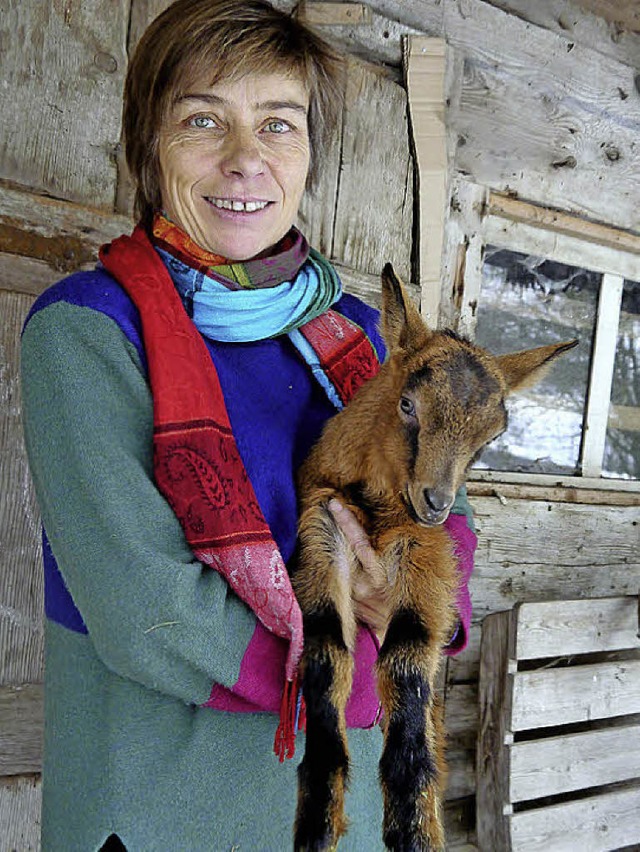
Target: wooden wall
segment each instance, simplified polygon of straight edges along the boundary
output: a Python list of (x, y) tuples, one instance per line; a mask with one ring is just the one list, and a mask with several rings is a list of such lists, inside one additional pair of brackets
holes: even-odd
[[(326, 162), (320, 191), (303, 202), (299, 221), (313, 243), (336, 261), (348, 289), (376, 302), (380, 266), (389, 259), (406, 278), (417, 282), (417, 236), (411, 132), (402, 72), (402, 37), (422, 33), (446, 38), (450, 193), (469, 196), (475, 184), (574, 212), (594, 220), (640, 232), (640, 93), (636, 82), (640, 38), (629, 15), (611, 16), (596, 2), (501, 0), (372, 0), (366, 3), (307, 3), (302, 11), (314, 19), (327, 38), (351, 54), (343, 122)], [(21, 439), (17, 356), (20, 327), (35, 295), (66, 272), (92, 264), (99, 244), (129, 228), (130, 191), (120, 149), (120, 108), (128, 48), (166, 0), (92, 0), (43, 3), (14, 1), (0, 19), (3, 97), (0, 101), (0, 622), (0, 849), (37, 849), (42, 698), (42, 585), (39, 561), (39, 524)], [(477, 725), (477, 685), (480, 626), (483, 616), (522, 600), (637, 592), (640, 581), (637, 505), (616, 505), (616, 497), (598, 497), (599, 503), (573, 502), (571, 491), (505, 495), (496, 489), (475, 488), (473, 500), (481, 542), (471, 588), (475, 607), (471, 647), (447, 663), (444, 681), (451, 764), (448, 813), (450, 848), (464, 848), (474, 841), (474, 754)], [(454, 208), (447, 214), (440, 317), (455, 323), (468, 307), (456, 301), (456, 252), (460, 236)], [(292, 8), (293, 0), (276, 0), (279, 7)]]

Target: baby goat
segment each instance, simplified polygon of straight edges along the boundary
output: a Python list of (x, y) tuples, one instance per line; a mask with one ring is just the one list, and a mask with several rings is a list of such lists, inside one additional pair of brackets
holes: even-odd
[(383, 709), (384, 746), (379, 768), (384, 804), (383, 838), (388, 848), (401, 852), (444, 849), (441, 806), (444, 736), (434, 701), (434, 685), (443, 647), (454, 629), (457, 570), (452, 546), (443, 525), (469, 467), (484, 446), (504, 431), (507, 421), (504, 399), (509, 393), (540, 378), (550, 360), (577, 344), (573, 341), (496, 357), (449, 331), (433, 332), (426, 327), (389, 263), (382, 273), (382, 330), (389, 354), (378, 375), (364, 385), (345, 409), (330, 421), (300, 472), (299, 558), (292, 581), (303, 613), (305, 646), (301, 667), (307, 717), (306, 752), (299, 769), (299, 789), (294, 841), (296, 850), (331, 850), (347, 829), (343, 797), (348, 780), (349, 760), (344, 712), (351, 689), (356, 628), (351, 592), (360, 570), (326, 505), (333, 496), (351, 509), (362, 524), (387, 573), (392, 616), (377, 661), (377, 685)]

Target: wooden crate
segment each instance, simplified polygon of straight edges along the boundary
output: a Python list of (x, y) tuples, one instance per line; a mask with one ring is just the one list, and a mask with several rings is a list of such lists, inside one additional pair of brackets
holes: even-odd
[(512, 611), (496, 613), (483, 620), (479, 686), (480, 720), (477, 759), (477, 843), (483, 852), (502, 852), (507, 850), (592, 852), (633, 847), (640, 850), (640, 653), (638, 597), (620, 597), (518, 604)]

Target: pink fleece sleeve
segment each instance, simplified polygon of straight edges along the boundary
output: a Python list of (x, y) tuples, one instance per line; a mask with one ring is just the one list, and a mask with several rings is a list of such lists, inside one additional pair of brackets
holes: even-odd
[(469, 527), (465, 515), (450, 514), (445, 523), (445, 527), (454, 545), (455, 553), (458, 559), (459, 585), (457, 600), (457, 607), (459, 618), (459, 623), (456, 631), (443, 652), (448, 655), (454, 655), (460, 653), (467, 645), (472, 612), (471, 600), (468, 588), (468, 584), (474, 565), (474, 555), (477, 545), (477, 538), (475, 534)]
[[(214, 683), (209, 699), (202, 706), (230, 712), (266, 712), (279, 713), (285, 677), (286, 642), (268, 631), (261, 623), (257, 621), (254, 633), (241, 662), (239, 678), (231, 689)], [(361, 626), (356, 637), (354, 676), (351, 695), (346, 707), (346, 720), (349, 727), (365, 728), (373, 726), (377, 721), (379, 704), (375, 683), (374, 668), (379, 648), (375, 634), (367, 628)]]
[[(279, 712), (285, 676), (286, 642), (270, 632), (258, 620), (254, 633), (241, 662), (239, 678), (231, 689), (218, 684), (213, 685), (209, 699), (203, 706), (233, 712)], [(379, 649), (375, 634), (363, 625), (357, 633), (353, 687), (346, 711), (348, 727), (368, 728), (376, 723), (379, 712), (379, 701), (376, 690), (374, 667)], [(454, 544), (460, 579), (457, 601), (459, 623), (456, 631), (443, 653), (455, 656), (467, 646), (472, 611), (468, 582), (474, 566), (474, 554), (477, 544), (475, 533), (468, 526), (466, 516), (451, 514), (444, 525)]]

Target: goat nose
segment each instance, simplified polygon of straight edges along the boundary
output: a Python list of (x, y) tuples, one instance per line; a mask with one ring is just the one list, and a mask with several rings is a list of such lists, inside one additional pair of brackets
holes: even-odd
[(448, 492), (440, 491), (433, 489), (424, 489), (424, 495), (427, 505), (435, 512), (439, 514), (448, 509), (453, 501), (451, 496)]

